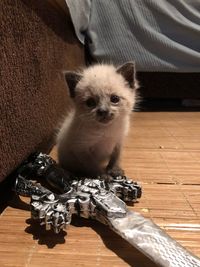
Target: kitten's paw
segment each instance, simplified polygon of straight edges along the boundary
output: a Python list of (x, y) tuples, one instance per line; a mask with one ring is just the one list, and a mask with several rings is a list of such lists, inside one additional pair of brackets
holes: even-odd
[(110, 175), (106, 173), (104, 174), (103, 174), (99, 177), (107, 183), (112, 182), (113, 181), (113, 177)]
[(124, 174), (124, 170), (123, 170), (119, 167), (117, 166), (111, 169), (108, 169), (107, 172), (108, 175), (112, 177), (124, 176), (125, 172)]

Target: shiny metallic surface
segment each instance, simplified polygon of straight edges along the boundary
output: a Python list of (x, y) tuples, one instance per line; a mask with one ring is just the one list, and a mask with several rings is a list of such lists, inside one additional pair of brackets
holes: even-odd
[(15, 192), (19, 195), (30, 197), (33, 195), (34, 195), (38, 196), (43, 195), (47, 193), (48, 193), (52, 192), (50, 191), (44, 187), (43, 188), (40, 184), (26, 179), (19, 174), (16, 179), (14, 188)]
[(117, 177), (113, 177), (113, 179), (108, 183), (107, 183), (109, 190), (113, 192), (113, 193), (124, 201), (133, 202), (137, 201), (137, 199), (141, 197), (142, 191), (140, 186), (135, 182), (134, 182), (126, 177), (127, 176), (119, 176)]
[[(44, 193), (39, 195), (32, 195), (30, 204), (31, 208), (31, 218), (39, 220), (40, 224), (41, 225), (45, 225), (46, 230), (48, 230), (53, 229), (55, 233), (59, 233), (61, 229), (66, 229), (66, 226), (71, 223), (71, 215), (72, 215), (68, 208), (68, 203), (66, 202), (62, 203), (58, 197), (58, 196), (51, 192), (51, 191), (47, 191)], [(41, 190), (43, 190), (43, 187), (41, 187)]]
[(196, 257), (184, 248), (150, 220), (145, 218), (136, 212), (128, 211), (124, 218), (109, 218), (109, 224), (112, 229), (124, 239), (139, 250), (153, 261), (159, 266), (168, 267), (200, 267), (200, 259)]
[[(40, 153), (33, 158), (33, 162), (27, 162), (20, 169), (22, 173), (18, 172), (14, 189), (17, 194), (31, 197), (31, 216), (39, 221), (41, 225), (45, 225), (47, 231), (51, 229), (56, 233), (65, 228), (71, 221), (72, 213), (82, 217), (95, 219), (110, 226), (109, 227), (148, 257), (159, 266), (166, 267), (200, 267), (200, 260), (185, 249), (168, 235), (160, 228), (150, 220), (145, 218), (138, 213), (128, 210), (124, 201), (129, 201), (136, 202), (137, 198), (141, 197), (141, 188), (137, 183), (133, 182), (124, 176), (114, 177), (108, 181), (104, 181), (100, 176), (99, 179), (93, 179), (85, 178), (79, 179), (65, 180), (62, 172), (53, 160), (49, 159), (49, 156)], [(28, 174), (32, 172), (30, 165), (34, 170), (40, 176), (42, 172), (45, 179), (45, 173), (48, 173), (47, 183), (51, 177), (51, 186), (60, 190), (64, 194), (57, 194), (39, 184), (28, 180)], [(60, 180), (57, 171), (63, 175)], [(59, 186), (53, 185), (58, 182)]]

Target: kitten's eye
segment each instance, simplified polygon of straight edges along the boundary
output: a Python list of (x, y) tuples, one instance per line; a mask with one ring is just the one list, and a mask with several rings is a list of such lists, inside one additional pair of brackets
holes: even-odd
[(94, 107), (96, 107), (97, 104), (95, 99), (91, 97), (86, 100), (86, 105), (91, 108)]
[(110, 100), (111, 102), (115, 104), (119, 103), (120, 99), (120, 97), (116, 95), (111, 95)]

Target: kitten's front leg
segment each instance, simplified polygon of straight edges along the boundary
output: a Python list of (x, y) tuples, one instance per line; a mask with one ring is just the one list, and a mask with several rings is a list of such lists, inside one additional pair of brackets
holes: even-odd
[(121, 145), (119, 144), (117, 144), (114, 149), (111, 155), (110, 160), (107, 166), (106, 171), (107, 174), (113, 177), (122, 176), (124, 175), (124, 172), (119, 165), (120, 156), (121, 150)]

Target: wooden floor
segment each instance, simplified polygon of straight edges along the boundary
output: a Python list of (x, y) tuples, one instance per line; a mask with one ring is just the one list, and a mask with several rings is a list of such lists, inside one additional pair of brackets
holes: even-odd
[[(132, 127), (124, 150), (122, 162), (127, 175), (139, 182), (143, 188), (143, 195), (139, 202), (129, 208), (137, 211), (150, 218), (185, 247), (200, 257), (200, 113), (196, 112), (181, 113), (169, 112), (137, 112), (132, 119)], [(29, 220), (30, 215), (29, 211), (21, 210), (7, 207), (0, 217), (0, 267), (48, 267), (98, 266), (113, 266), (156, 267), (148, 259), (133, 248), (105, 226), (93, 221), (84, 220), (75, 218), (67, 233), (61, 233), (57, 235), (45, 231), (40, 227)], [(54, 150), (51, 155), (56, 155)]]

